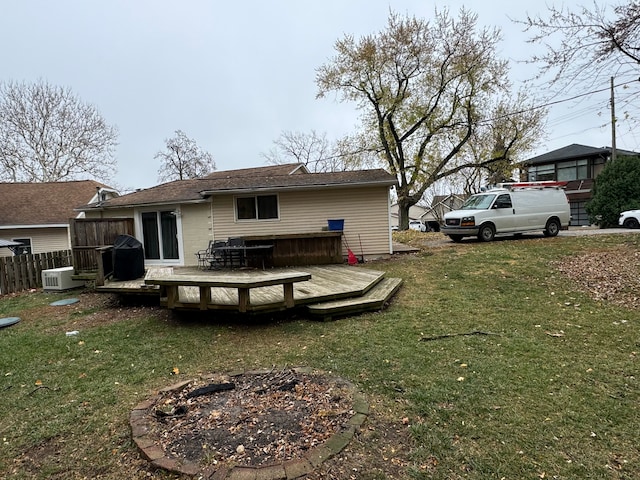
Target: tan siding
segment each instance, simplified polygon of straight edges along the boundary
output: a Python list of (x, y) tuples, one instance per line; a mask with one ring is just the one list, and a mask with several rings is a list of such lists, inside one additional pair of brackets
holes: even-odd
[(133, 209), (128, 209), (122, 208), (122, 209), (103, 211), (87, 211), (85, 218), (91, 219), (92, 218), (134, 218)]
[[(32, 253), (42, 253), (54, 251), (70, 249), (70, 242), (67, 228), (61, 227), (51, 227), (49, 228), (36, 228), (14, 229), (0, 230), (0, 237), (9, 240), (16, 238), (31, 238)], [(7, 247), (0, 249), (0, 256), (10, 256), (14, 254)]]
[[(194, 253), (207, 247), (209, 240), (212, 236), (211, 231), (210, 213), (211, 211), (209, 202), (202, 204), (186, 204), (180, 206), (180, 214), (182, 241), (182, 245), (180, 245), (184, 265), (197, 265), (197, 259)], [(87, 212), (87, 218), (99, 218), (103, 217), (114, 218), (135, 218), (134, 213), (134, 209), (111, 209), (105, 212)], [(158, 211), (177, 208), (173, 206), (159, 206), (154, 209), (144, 209), (140, 211)], [(135, 237), (142, 241), (142, 233), (135, 231)]]
[[(213, 201), (214, 213), (213, 232), (216, 239), (225, 239), (230, 236), (300, 233), (318, 232), (327, 227), (327, 219), (345, 219), (344, 233), (346, 242), (354, 253), (359, 256), (361, 252), (360, 241), (365, 255), (390, 254), (390, 228), (388, 218), (389, 200), (387, 187), (346, 187), (311, 191), (279, 192), (280, 219), (276, 220), (258, 221), (235, 221), (233, 202), (233, 196), (216, 196)], [(346, 256), (346, 249), (343, 244), (343, 251)]]
[(181, 210), (183, 249), (184, 261), (184, 265), (197, 265), (197, 258), (194, 254), (200, 250), (205, 249), (212, 238), (211, 219), (211, 203), (197, 204), (182, 205)]
[[(234, 195), (215, 196), (212, 204), (186, 204), (181, 206), (182, 240), (182, 254), (185, 265), (197, 265), (196, 251), (206, 248), (210, 240), (219, 239), (224, 240), (232, 236), (276, 234), (312, 233), (321, 231), (327, 227), (327, 219), (345, 219), (343, 254), (347, 254), (346, 243), (358, 257), (363, 252), (368, 256), (390, 254), (389, 197), (387, 187), (347, 187), (329, 188), (313, 191), (295, 191), (278, 193), (280, 213), (280, 218), (276, 220), (258, 221), (235, 221)], [(103, 212), (103, 217), (133, 217), (133, 210), (122, 210)], [(95, 212), (88, 212), (87, 218), (101, 216)], [(210, 215), (213, 208), (213, 223)]]

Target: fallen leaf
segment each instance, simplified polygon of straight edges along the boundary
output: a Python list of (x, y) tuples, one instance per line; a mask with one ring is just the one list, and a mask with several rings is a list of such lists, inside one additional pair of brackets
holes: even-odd
[(36, 380), (35, 385), (37, 386), (41, 386), (43, 384), (41, 380), (37, 379), (39, 380)]
[(180, 372), (178, 368), (176, 367), (173, 368), (171, 373), (174, 375), (178, 375)]
[(552, 337), (562, 337), (564, 336), (564, 332), (553, 332), (545, 331), (545, 334)]

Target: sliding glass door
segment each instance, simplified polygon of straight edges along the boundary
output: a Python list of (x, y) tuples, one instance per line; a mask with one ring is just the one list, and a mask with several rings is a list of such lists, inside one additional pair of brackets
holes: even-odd
[(141, 213), (141, 221), (145, 254), (145, 258), (149, 260), (178, 260), (179, 256), (177, 219), (175, 211), (150, 211)]

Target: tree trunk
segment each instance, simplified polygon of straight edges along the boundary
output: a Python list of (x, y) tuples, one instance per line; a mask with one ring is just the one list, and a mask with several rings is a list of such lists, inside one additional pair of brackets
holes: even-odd
[(409, 226), (409, 209), (412, 204), (405, 198), (398, 198), (398, 230), (407, 230)]

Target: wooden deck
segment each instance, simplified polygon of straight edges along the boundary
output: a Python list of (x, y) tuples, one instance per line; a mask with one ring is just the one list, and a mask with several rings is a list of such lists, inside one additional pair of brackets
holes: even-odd
[[(215, 309), (216, 304), (212, 300), (212, 291), (236, 289), (238, 300), (238, 309), (242, 314), (254, 309), (256, 304), (251, 302), (251, 291), (260, 288), (279, 286), (283, 288), (283, 300), (285, 308), (292, 308), (296, 305), (293, 290), (293, 284), (310, 280), (311, 274), (304, 272), (297, 272), (292, 270), (270, 271), (260, 270), (256, 272), (232, 272), (215, 275), (208, 275), (152, 273), (145, 276), (145, 285), (158, 285), (161, 292), (166, 291), (166, 305), (169, 309), (184, 308), (192, 308), (194, 302), (193, 289), (189, 289), (188, 294), (180, 295), (180, 288), (196, 287), (198, 291), (197, 299), (200, 310)], [(274, 304), (280, 304), (279, 298)]]
[[(127, 282), (109, 281), (102, 287), (97, 287), (97, 291), (124, 294), (151, 294), (160, 296), (161, 305), (184, 310), (239, 311), (243, 309), (248, 313), (259, 313), (279, 311), (294, 307), (306, 309), (309, 313), (326, 319), (338, 315), (346, 315), (382, 308), (400, 287), (401, 279), (385, 279), (385, 273), (357, 266), (335, 265), (314, 265), (289, 269), (206, 271), (189, 268), (148, 269), (145, 278)], [(293, 286), (293, 305), (287, 299), (281, 282), (260, 287), (261, 282), (269, 283), (274, 278), (300, 278), (300, 275), (311, 275), (308, 280), (288, 284)], [(163, 283), (156, 280), (168, 276), (173, 278), (177, 287), (172, 294), (173, 298), (168, 302), (166, 288), (151, 283)], [(250, 302), (243, 305), (239, 285), (251, 285)], [(203, 288), (208, 290), (208, 294), (201, 295)], [(178, 281), (184, 275), (184, 282)], [(220, 286), (227, 283), (230, 287)]]

